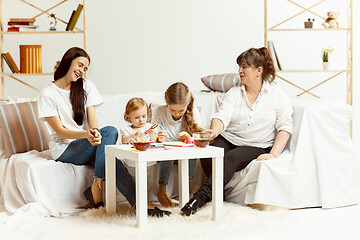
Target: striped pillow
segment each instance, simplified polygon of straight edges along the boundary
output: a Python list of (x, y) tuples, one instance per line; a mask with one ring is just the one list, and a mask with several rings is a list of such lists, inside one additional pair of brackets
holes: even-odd
[(224, 74), (221, 74), (211, 75), (204, 77), (201, 78), (201, 79), (205, 86), (209, 88), (210, 90), (220, 92), (226, 92), (231, 88), (238, 85), (239, 83), (239, 75), (236, 73), (228, 73)]
[(5, 152), (5, 158), (9, 158), (12, 154), (26, 152), (34, 149), (40, 151), (48, 149), (49, 143), (49, 135), (44, 122), (38, 119), (38, 114), (37, 101), (27, 102), (2, 105), (0, 107), (0, 123), (2, 142)]

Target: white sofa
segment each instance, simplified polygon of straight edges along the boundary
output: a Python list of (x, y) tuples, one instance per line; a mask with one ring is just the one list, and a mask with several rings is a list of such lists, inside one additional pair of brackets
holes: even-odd
[[(293, 116), (294, 124), (294, 132), (286, 148), (279, 158), (268, 161), (260, 162), (253, 161), (247, 168), (237, 173), (225, 188), (226, 200), (232, 202), (244, 205), (249, 204), (264, 204), (287, 208), (321, 207), (328, 208), (357, 204), (356, 169), (356, 161), (349, 133), (349, 122), (352, 117), (352, 108), (346, 105), (319, 101), (308, 101), (293, 99), (294, 112)], [(8, 158), (2, 158), (0, 162), (0, 172), (1, 194), (6, 210), (11, 213), (26, 213), (38, 215), (58, 215), (66, 213), (72, 213), (85, 206), (87, 202), (82, 193), (92, 182), (92, 169), (86, 166), (77, 166), (53, 161), (50, 157), (48, 150), (40, 152), (34, 150), (25, 153), (15, 154)], [(155, 92), (140, 92), (133, 94), (124, 94), (112, 96), (104, 96), (104, 104), (96, 109), (100, 127), (111, 125), (119, 128), (125, 124), (123, 117), (125, 105), (130, 98), (135, 96), (144, 98), (148, 104), (164, 104), (163, 93)], [(201, 108), (201, 116), (205, 127), (209, 127), (210, 117), (216, 110), (217, 99), (222, 93), (213, 93), (195, 92), (195, 106)], [(177, 172), (174, 168), (168, 188), (169, 196), (177, 198)], [(191, 188), (197, 188), (205, 178), (198, 164)], [(157, 182), (157, 169), (155, 168), (153, 191), (149, 196), (150, 200), (156, 200)], [(123, 197), (118, 194), (118, 201), (124, 201)]]

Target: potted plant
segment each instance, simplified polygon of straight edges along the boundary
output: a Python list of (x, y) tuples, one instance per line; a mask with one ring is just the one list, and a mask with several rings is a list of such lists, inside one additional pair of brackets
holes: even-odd
[(307, 28), (313, 28), (313, 21), (314, 23), (315, 19), (308, 18), (308, 21), (306, 22), (304, 22), (304, 27)]
[(326, 70), (328, 69), (329, 61), (329, 56), (332, 51), (333, 53), (333, 48), (327, 47), (329, 48), (322, 48), (322, 53), (321, 55), (323, 63), (323, 69)]

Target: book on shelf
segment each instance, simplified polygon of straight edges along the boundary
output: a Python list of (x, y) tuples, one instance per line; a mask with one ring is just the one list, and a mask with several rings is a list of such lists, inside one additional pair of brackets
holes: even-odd
[(79, 4), (75, 12), (75, 10), (74, 10), (71, 15), (68, 23), (66, 27), (66, 31), (73, 31), (78, 20), (80, 16), (82, 9), (83, 9), (83, 5), (81, 4)]
[(11, 18), (10, 17), (9, 22), (26, 22), (33, 23), (37, 20), (34, 18)]
[(73, 10), (69, 20), (66, 27), (65, 31), (69, 31), (69, 26), (74, 16), (75, 12), (75, 10)]
[(13, 73), (18, 73), (20, 72), (19, 69), (16, 64), (9, 52), (5, 53), (3, 53), (1, 54), (3, 58), (8, 65), (10, 69), (12, 72)]
[(8, 24), (8, 26), (18, 25), (25, 26), (30, 26), (34, 25), (34, 22), (20, 21), (16, 22), (18, 21), (9, 21)]
[(42, 73), (42, 45), (21, 45), (19, 46), (20, 50), (20, 72), (23, 73)]
[(13, 26), (9, 26), (7, 31), (10, 32), (23, 32), (34, 31), (40, 26), (36, 25), (11, 25)]
[(20, 32), (20, 28), (18, 27), (8, 27), (7, 32)]
[(35, 29), (39, 27), (39, 25), (11, 25), (11, 27), (17, 27), (25, 29)]
[(277, 55), (273, 41), (269, 40), (268, 43), (268, 49), (270, 52), (274, 65), (277, 70), (282, 70), (282, 68), (280, 64), (279, 59)]
[(11, 65), (5, 54), (6, 53), (3, 53), (1, 54), (3, 58), (7, 64), (10, 69), (12, 73), (15, 73), (15, 71), (13, 67)]

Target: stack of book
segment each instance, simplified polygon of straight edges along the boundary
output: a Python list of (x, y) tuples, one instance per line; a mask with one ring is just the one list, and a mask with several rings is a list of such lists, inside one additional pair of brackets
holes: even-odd
[(14, 32), (31, 31), (35, 31), (38, 26), (39, 25), (34, 25), (34, 24), (36, 20), (35, 18), (10, 18), (10, 20), (8, 22), (8, 32)]

